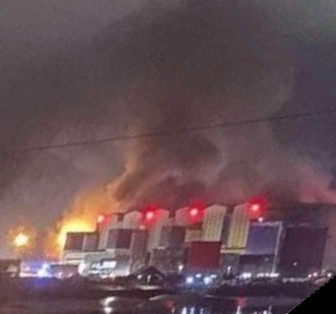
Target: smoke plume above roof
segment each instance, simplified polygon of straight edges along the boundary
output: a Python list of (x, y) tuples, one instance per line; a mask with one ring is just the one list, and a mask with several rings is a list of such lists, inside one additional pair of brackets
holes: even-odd
[[(84, 191), (104, 187), (111, 205), (107, 210), (130, 210), (151, 202), (172, 209), (199, 198), (207, 202), (235, 203), (245, 201), (249, 196), (262, 193), (275, 200), (285, 201), (336, 202), (332, 185), (333, 135), (336, 129), (332, 118), (241, 125), (205, 129), (204, 126), (271, 117), (314, 109), (319, 110), (334, 105), (335, 44), (332, 35), (336, 19), (334, 2), (326, 0), (317, 7), (315, 0), (254, 1), (198, 0), (123, 0), (75, 1), (71, 0), (25, 1), (11, 0), (3, 3), (0, 18), (1, 37), (0, 118), (0, 145), (5, 152), (20, 148), (59, 144), (132, 134), (164, 132), (164, 136), (148, 137), (118, 142), (47, 150), (40, 152), (3, 154), (1, 161), (1, 204), (5, 227), (10, 227), (13, 221), (28, 220), (42, 228), (59, 217), (65, 209), (83, 216), (86, 211), (73, 200)], [(92, 206), (92, 212), (101, 211), (100, 206)], [(191, 128), (192, 132), (182, 131)]]

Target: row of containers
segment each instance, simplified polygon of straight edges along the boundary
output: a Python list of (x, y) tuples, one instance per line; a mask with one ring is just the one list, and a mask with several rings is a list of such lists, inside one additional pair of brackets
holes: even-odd
[(102, 215), (97, 218), (97, 227), (95, 232), (78, 233), (68, 233), (61, 262), (79, 265), (79, 272), (83, 275), (107, 277), (114, 276), (123, 276), (149, 265), (153, 266), (165, 273), (219, 273), (223, 275), (262, 276), (271, 276), (302, 277), (334, 269), (336, 262), (336, 221), (335, 208), (322, 205), (300, 204), (285, 207), (265, 208), (260, 204), (250, 204), (246, 203), (236, 206), (225, 206), (216, 204), (209, 206), (198, 205), (179, 209), (174, 212), (150, 206), (140, 211), (134, 211), (127, 213)]

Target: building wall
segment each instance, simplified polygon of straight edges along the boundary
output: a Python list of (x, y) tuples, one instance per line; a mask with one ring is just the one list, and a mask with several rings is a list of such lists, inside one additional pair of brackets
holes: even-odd
[(74, 264), (78, 265), (85, 260), (86, 254), (88, 253), (84, 252), (68, 251), (64, 251), (62, 256), (61, 261), (65, 263)]
[(83, 251), (90, 252), (96, 251), (98, 246), (99, 234), (96, 232), (92, 232), (94, 233), (87, 233), (84, 238), (83, 249)]
[(140, 212), (136, 211), (126, 214), (123, 218), (122, 224), (122, 228), (127, 229), (139, 229), (141, 224), (142, 215)]
[(201, 241), (202, 235), (202, 226), (200, 225), (196, 225), (198, 226), (193, 226), (186, 229), (185, 242), (187, 244), (191, 243), (192, 242)]
[(255, 222), (250, 223), (250, 224), (246, 248), (242, 250), (239, 259), (239, 273), (246, 272), (256, 275), (259, 273), (274, 273), (278, 271), (277, 263), (279, 254), (283, 228), (281, 222), (265, 222), (261, 223)]
[(221, 252), (220, 265), (220, 270), (223, 275), (234, 275), (238, 274), (239, 268), (239, 261), (240, 255), (238, 254), (231, 254), (227, 252), (223, 253), (224, 252)]
[(175, 216), (175, 220), (176, 224), (182, 226), (186, 226), (190, 224), (190, 218), (189, 213), (190, 209), (188, 207), (184, 207), (177, 210)]
[(169, 211), (165, 210), (159, 209), (156, 214), (156, 219), (154, 223), (152, 225), (148, 226), (148, 233), (149, 233), (148, 237), (147, 250), (150, 251), (150, 252), (159, 247), (160, 239), (161, 235), (162, 227), (168, 225), (170, 221), (169, 218)]
[(129, 249), (131, 245), (133, 229), (110, 229), (108, 234), (108, 238), (106, 248), (107, 250), (112, 249)]
[(147, 246), (148, 234), (146, 230), (138, 230), (133, 230), (133, 234), (130, 251), (131, 257), (131, 272), (137, 271), (145, 266), (147, 262)]
[(214, 205), (207, 208), (206, 209), (203, 221), (202, 228), (202, 241), (214, 241), (216, 242), (221, 241), (223, 225), (224, 223), (225, 216), (227, 212), (227, 207), (218, 205)]
[(282, 222), (264, 222), (262, 223), (254, 222), (250, 224), (246, 249), (244, 250), (244, 254), (255, 255), (277, 255), (281, 238), (282, 226)]
[(203, 241), (198, 242), (192, 242), (188, 252), (186, 267), (186, 270), (190, 272), (207, 271), (218, 271), (220, 267), (220, 263), (221, 255), (220, 253), (221, 243), (212, 241), (211, 242)]
[(71, 232), (67, 234), (66, 241), (64, 249), (64, 251), (86, 251), (90, 252), (98, 250), (97, 249), (98, 240), (98, 236), (99, 236), (97, 232)]
[(298, 204), (288, 209), (283, 216), (284, 224), (290, 227), (297, 226), (308, 226), (316, 228), (326, 228), (327, 232), (325, 242), (325, 246), (323, 254), (322, 270), (332, 270), (336, 271), (336, 205), (314, 204)]
[(254, 276), (258, 274), (267, 274), (274, 272), (274, 255), (241, 255), (239, 259), (239, 264), (238, 273), (249, 273), (253, 275), (251, 276)]
[(182, 226), (164, 226), (161, 230), (161, 235), (160, 239), (159, 246), (165, 248), (179, 248), (183, 246), (184, 246), (185, 241), (186, 227)]
[(329, 206), (325, 208), (322, 207), (322, 215), (319, 215), (322, 224), (327, 227), (328, 231), (327, 232), (327, 236), (325, 246), (322, 269), (327, 270), (331, 270), (336, 271), (336, 206)]
[(109, 221), (101, 227), (99, 234), (98, 249), (100, 250), (104, 250), (106, 247), (108, 238), (108, 234), (110, 229), (119, 228), (121, 227), (121, 222), (119, 221), (119, 217), (115, 215), (112, 215), (109, 219)]
[(281, 274), (287, 276), (306, 276), (313, 272), (321, 270), (323, 262), (323, 256), (327, 232), (327, 227), (316, 227), (307, 225), (305, 226), (294, 226), (286, 228), (279, 260), (279, 269)]
[[(183, 243), (186, 247), (190, 247), (191, 243), (196, 241), (223, 242), (221, 251), (223, 263), (223, 271), (236, 265), (231, 261), (236, 259), (236, 255), (247, 253), (251, 255), (256, 255), (255, 248), (250, 252), (249, 238), (250, 222), (245, 204), (235, 207), (231, 213), (226, 206), (216, 205), (210, 206), (204, 210), (203, 218), (198, 224), (191, 221), (189, 208), (182, 208), (177, 211), (175, 217), (169, 217), (169, 211), (160, 209), (156, 214), (154, 220), (151, 224), (144, 226), (147, 230), (141, 230), (143, 223), (142, 214), (138, 212), (132, 212), (125, 215), (122, 220), (117, 215), (112, 215), (109, 222), (100, 229), (98, 244), (98, 250), (106, 251), (109, 230), (131, 230), (135, 234), (139, 232), (137, 236), (132, 236), (130, 247), (121, 251), (113, 245), (104, 253), (113, 258), (121, 254), (125, 261), (129, 255), (133, 269), (140, 267), (144, 262), (149, 260), (146, 254), (166, 245), (161, 241), (163, 228), (170, 226), (186, 227), (186, 234)], [(284, 228), (303, 225), (321, 228), (326, 228), (327, 232), (325, 247), (323, 253), (323, 268), (329, 270), (336, 270), (336, 210), (335, 206), (299, 204), (285, 210), (281, 208), (277, 211), (284, 222)], [(85, 256), (85, 252), (93, 250), (95, 241), (93, 235), (86, 239), (84, 235), (79, 248), (72, 250), (65, 250), (64, 259), (74, 262), (79, 261)], [(133, 251), (137, 251), (136, 255), (141, 261), (136, 266), (132, 264), (136, 258), (131, 256)], [(260, 245), (269, 248), (269, 244), (264, 244), (260, 240)], [(145, 239), (140, 234), (146, 234)], [(264, 255), (270, 253), (269, 249)], [(165, 256), (161, 251), (159, 255)], [(139, 242), (134, 240), (139, 237)]]
[(226, 249), (231, 250), (241, 250), (246, 248), (248, 237), (249, 227), (250, 223), (247, 211), (246, 205), (242, 204), (235, 207), (231, 216), (231, 222), (229, 228), (228, 238), (227, 242)]

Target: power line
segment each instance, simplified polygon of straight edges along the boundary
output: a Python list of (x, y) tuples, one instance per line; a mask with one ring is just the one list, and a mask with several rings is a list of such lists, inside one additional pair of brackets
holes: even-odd
[(172, 130), (161, 130), (148, 132), (137, 134), (123, 135), (90, 140), (76, 141), (60, 144), (55, 144), (22, 148), (15, 148), (3, 152), (3, 154), (22, 153), (27, 153), (34, 152), (57, 149), (62, 149), (80, 147), (84, 146), (97, 145), (116, 142), (134, 140), (155, 137), (168, 136), (176, 134), (193, 133), (193, 132), (204, 131), (214, 129), (238, 127), (238, 126), (242, 127), (250, 125), (259, 124), (269, 122), (280, 122), (288, 120), (295, 120), (307, 118), (325, 116), (336, 113), (336, 108), (332, 108), (324, 111), (312, 111), (265, 118), (259, 118), (242, 120), (236, 121), (202, 125), (183, 128)]

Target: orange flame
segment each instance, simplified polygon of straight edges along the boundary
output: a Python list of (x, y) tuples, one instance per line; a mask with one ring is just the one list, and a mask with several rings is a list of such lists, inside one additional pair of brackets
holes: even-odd
[(95, 188), (76, 196), (69, 208), (63, 216), (49, 233), (46, 245), (46, 253), (48, 257), (59, 258), (63, 250), (66, 240), (66, 234), (69, 232), (89, 232), (94, 231), (96, 227), (97, 217), (100, 215), (111, 211), (111, 202), (108, 196), (108, 191), (103, 186), (98, 188)]
[(57, 242), (60, 248), (63, 248), (65, 244), (66, 240), (66, 234), (69, 232), (89, 232), (94, 231), (95, 227), (96, 226), (88, 221), (87, 221), (79, 219), (75, 219), (64, 222), (64, 223), (61, 227), (57, 240)]

